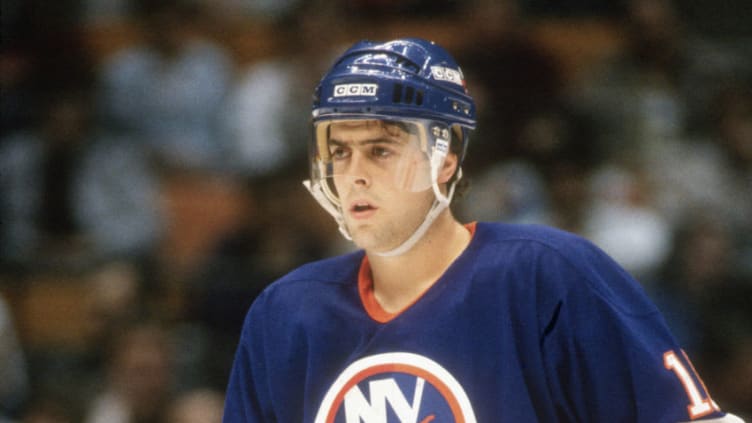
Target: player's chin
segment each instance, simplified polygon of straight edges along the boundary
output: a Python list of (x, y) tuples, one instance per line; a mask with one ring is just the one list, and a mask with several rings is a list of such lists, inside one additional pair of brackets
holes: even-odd
[(388, 232), (385, 232), (383, 228), (363, 228), (351, 234), (352, 241), (358, 248), (375, 253), (382, 253), (390, 251), (398, 247), (404, 240), (400, 237), (395, 237)]
[(349, 227), (349, 231), (353, 242), (357, 247), (367, 250), (374, 250), (374, 248), (378, 248), (381, 243), (379, 239), (380, 238), (374, 227), (366, 224), (362, 224)]

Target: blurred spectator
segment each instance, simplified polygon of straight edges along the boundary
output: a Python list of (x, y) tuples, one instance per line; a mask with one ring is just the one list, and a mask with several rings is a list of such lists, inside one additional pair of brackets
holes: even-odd
[(629, 154), (642, 158), (639, 154), (681, 135), (685, 122), (686, 112), (681, 90), (687, 60), (682, 29), (670, 0), (649, 1), (645, 0), (629, 0), (626, 18), (626, 45), (622, 55), (606, 59), (583, 77), (584, 85), (577, 86), (577, 95), (599, 124), (601, 148), (608, 154)]
[[(617, 182), (607, 192), (626, 191), (626, 196), (602, 198), (593, 211), (587, 235), (609, 251), (639, 277), (649, 277), (665, 259), (667, 242), (677, 223), (699, 209), (712, 207), (719, 219), (738, 224), (740, 219), (729, 216), (735, 214), (748, 221), (752, 212), (747, 205), (752, 197), (738, 194), (749, 190), (750, 181), (727, 176), (737, 172), (712, 143), (697, 141), (697, 134), (709, 121), (706, 117), (718, 83), (739, 66), (723, 49), (708, 48), (709, 42), (698, 39), (687, 29), (671, 0), (631, 0), (626, 3), (624, 50), (618, 55), (606, 58), (570, 88), (574, 105), (594, 119), (596, 156), (605, 158), (601, 180), (594, 183)], [(614, 168), (622, 175), (614, 179)]]
[(82, 0), (82, 23), (86, 25), (100, 25), (117, 23), (126, 21), (133, 3), (133, 0)]
[(538, 170), (548, 190), (549, 202), (548, 221), (544, 223), (575, 233), (584, 234), (588, 211), (593, 205), (589, 183), (592, 173), (599, 163), (594, 148), (593, 136), (589, 121), (576, 113), (567, 106), (559, 105), (532, 114), (522, 121), (515, 148), (515, 156), (530, 163)]
[[(519, 2), (514, 0), (497, 1), (475, 0), (466, 9), (466, 18), (474, 24), (469, 35), (473, 40), (458, 58), (468, 79), (478, 84), (468, 87), (480, 106), (479, 127), (468, 147), (475, 152), (468, 157), (467, 172), (471, 185), (467, 200), (462, 201), (462, 213), (472, 219), (496, 216), (490, 220), (549, 224), (575, 232), (581, 232), (587, 201), (587, 178), (595, 160), (592, 138), (588, 122), (562, 102), (563, 77), (561, 68), (553, 55), (529, 36)], [(489, 184), (490, 175), (500, 172), (508, 176)]]
[(0, 238), (2, 260), (24, 264), (52, 262), (62, 260), (122, 254), (143, 255), (150, 251), (159, 235), (159, 212), (156, 201), (156, 182), (147, 155), (128, 139), (113, 136), (92, 125), (90, 106), (86, 94), (79, 91), (66, 90), (52, 94), (38, 129), (11, 134), (0, 146), (0, 192), (4, 200), (0, 206), (0, 213), (3, 223)]
[[(729, 226), (710, 215), (699, 215), (688, 219), (680, 225), (673, 241), (670, 254), (663, 266), (658, 283), (653, 285), (652, 294), (664, 314), (669, 325), (680, 342), (691, 355), (700, 354), (703, 345), (710, 345), (708, 337), (714, 334), (722, 325), (743, 323), (748, 326), (752, 319), (752, 296), (746, 295), (738, 298), (736, 293), (749, 292), (752, 283), (739, 273), (739, 269), (735, 264), (737, 249)], [(739, 311), (747, 314), (746, 322), (743, 318), (726, 319)], [(734, 330), (721, 330), (726, 336), (733, 335)], [(745, 307), (728, 307), (733, 303), (740, 302)], [(732, 339), (739, 339), (737, 335)]]
[(155, 423), (165, 421), (166, 406), (169, 401), (172, 387), (171, 370), (173, 354), (169, 332), (157, 325), (147, 323), (135, 326), (121, 333), (113, 343), (107, 367), (107, 380), (88, 405), (85, 422), (90, 423)]
[[(707, 132), (697, 133), (690, 139), (666, 149), (665, 153), (658, 158), (664, 164), (650, 168), (650, 176), (658, 191), (657, 204), (665, 215), (676, 222), (701, 210), (719, 221), (729, 225), (734, 235), (739, 241), (744, 255), (734, 264), (752, 275), (752, 155), (752, 89), (749, 85), (735, 84), (720, 90), (708, 113), (712, 124)], [(679, 167), (667, 163), (682, 163)]]
[(22, 423), (74, 423), (80, 421), (74, 406), (69, 402), (58, 397), (48, 396), (32, 399), (27, 407), (26, 411), (19, 422)]
[(549, 225), (571, 232), (584, 235), (586, 220), (592, 204), (591, 192), (589, 188), (589, 170), (570, 162), (553, 163), (546, 173), (546, 183), (549, 188), (551, 208), (549, 212)]
[(297, 101), (298, 95), (302, 90), (299, 74), (302, 69), (288, 40), (282, 40), (290, 31), (286, 29), (274, 44), (275, 57), (253, 63), (245, 69), (234, 85), (232, 91), (223, 107), (221, 122), (222, 135), (227, 142), (231, 167), (241, 174), (249, 176), (257, 176), (277, 170), (291, 160), (291, 156), (302, 151), (294, 142), (302, 139), (302, 125), (296, 125), (293, 112), (300, 108), (301, 102)]
[(88, 367), (97, 373), (105, 363), (109, 345), (113, 342), (113, 338), (120, 335), (121, 331), (147, 313), (147, 309), (153, 299), (147, 297), (144, 287), (146, 280), (143, 269), (136, 263), (124, 260), (109, 260), (94, 266), (83, 276), (87, 295), (82, 300), (82, 305), (86, 310), (86, 326), (83, 335), (85, 346), (84, 358)]
[(728, 193), (735, 192), (741, 195), (729, 195), (723, 202), (729, 209), (728, 218), (734, 224), (735, 232), (741, 243), (741, 256), (738, 264), (748, 277), (752, 278), (752, 82), (746, 84), (732, 87), (727, 91), (722, 91), (718, 98), (717, 133), (716, 141), (720, 144), (724, 158), (724, 168), (729, 173), (725, 174)]
[(80, 8), (76, 0), (63, 0), (52, 2), (41, 0), (2, 0), (0, 7), (0, 94), (0, 137), (6, 137), (9, 133), (28, 128), (33, 125), (45, 93), (65, 87), (74, 87), (90, 83), (94, 73), (93, 63), (85, 47), (86, 40), (76, 26), (80, 13)]
[(16, 416), (30, 393), (30, 385), (25, 356), (16, 333), (15, 323), (12, 318), (11, 311), (2, 294), (0, 294), (0, 422), (4, 418), (9, 419)]
[(273, 21), (288, 16), (296, 10), (303, 1), (299, 0), (222, 0), (223, 6), (228, 9), (238, 11), (253, 19)]
[(232, 61), (221, 45), (216, 44), (199, 31), (202, 12), (192, 0), (138, 0), (135, 4), (137, 22), (142, 24), (143, 42), (126, 48), (107, 60), (101, 68), (99, 106), (106, 123), (119, 129), (128, 131), (148, 146), (169, 166), (208, 168), (215, 169), (222, 166), (225, 151), (216, 134), (217, 114), (226, 92), (232, 71)]
[[(25, 404), (23, 416), (49, 405), (51, 411), (64, 409), (74, 422), (83, 421), (84, 409), (94, 394), (100, 394), (107, 383), (107, 372), (117, 348), (113, 347), (130, 330), (154, 312), (156, 301), (140, 263), (117, 259), (87, 265), (84, 269), (69, 271), (53, 267), (47, 281), (47, 296), (55, 296), (59, 287), (62, 294), (69, 296), (67, 307), (55, 306), (53, 299), (50, 311), (39, 308), (32, 316), (22, 302), (23, 319), (28, 323), (49, 313), (46, 319), (59, 319), (71, 322), (76, 331), (64, 340), (50, 340), (44, 337), (28, 340), (25, 346), (27, 352), (31, 385), (31, 398)], [(30, 289), (23, 302), (34, 301), (34, 292)], [(26, 280), (31, 284), (38, 283), (32, 275)], [(68, 312), (68, 306), (77, 308)]]
[[(478, 170), (473, 170), (474, 163), (468, 165), (471, 184), (467, 200), (463, 200), (461, 206), (462, 214), (472, 219), (496, 215), (494, 219), (511, 222), (548, 224), (577, 233), (583, 233), (588, 211), (592, 201), (589, 188), (589, 178), (597, 163), (593, 149), (592, 135), (588, 121), (561, 105), (531, 112), (519, 123), (517, 138), (511, 141), (502, 135), (486, 141), (507, 152), (493, 154), (483, 146), (479, 146), (489, 163)], [(502, 171), (506, 176), (494, 181), (488, 175)]]
[(671, 222), (662, 215), (654, 205), (653, 188), (646, 179), (645, 172), (638, 167), (611, 162), (606, 164), (589, 178), (592, 201), (586, 216), (583, 232), (585, 236), (602, 248), (635, 277), (646, 285), (653, 281), (656, 273), (668, 257), (673, 229)]
[(237, 338), (250, 305), (262, 289), (285, 273), (293, 264), (322, 258), (331, 242), (332, 234), (337, 235), (332, 229), (330, 221), (313, 200), (301, 202), (299, 197), (304, 189), (300, 182), (305, 176), (306, 169), (301, 165), (294, 168), (287, 168), (266, 176), (251, 179), (247, 187), (248, 204), (246, 216), (221, 236), (206, 257), (196, 267), (184, 285), (186, 302), (181, 317), (188, 327), (182, 332), (189, 340), (194, 357), (184, 357), (193, 361), (183, 366), (195, 373), (194, 378), (217, 388), (224, 388), (237, 344)]
[(224, 396), (220, 391), (208, 388), (204, 389), (196, 389), (179, 395), (170, 405), (167, 416), (170, 423), (221, 423), (222, 419), (224, 404)]
[[(717, 38), (736, 39), (743, 43), (749, 44), (746, 39), (752, 32), (749, 24), (752, 20), (752, 10), (746, 0), (726, 0), (721, 8), (714, 0), (696, 0), (689, 2), (677, 2), (677, 6), (688, 23), (692, 26), (693, 30)], [(752, 60), (752, 56), (747, 56), (747, 60)]]
[(469, 155), (467, 167), (470, 172), (482, 172), (484, 168), (498, 161), (526, 154), (527, 145), (522, 138), (525, 127), (535, 116), (544, 116), (549, 110), (558, 108), (562, 78), (559, 66), (550, 53), (527, 35), (517, 0), (475, 0), (466, 7), (465, 18), (473, 24), (468, 30), (467, 38), (474, 40), (459, 51), (458, 61), (462, 64), (466, 79), (477, 85), (467, 87), (476, 99), (480, 112), (478, 130), (473, 135), (471, 147), (475, 153)]
[(222, 110), (221, 126), (223, 138), (228, 147), (231, 167), (244, 176), (252, 178), (275, 172), (289, 165), (307, 155), (306, 140), (309, 136), (308, 115), (311, 87), (315, 86), (318, 69), (327, 64), (328, 55), (333, 53), (344, 25), (338, 24), (332, 27), (331, 23), (340, 20), (336, 10), (330, 5), (311, 2), (300, 6), (273, 21), (274, 39), (269, 41), (270, 56), (245, 64), (234, 84)]
[(31, 126), (33, 105), (31, 99), (33, 90), (31, 86), (31, 59), (28, 53), (4, 48), (0, 52), (0, 91), (2, 95), (0, 99), (0, 139), (5, 139), (8, 134), (22, 129)]
[(551, 220), (548, 188), (540, 172), (528, 162), (520, 160), (502, 161), (495, 165), (489, 166), (485, 172), (473, 178), (469, 191), (458, 199), (459, 214), (467, 220), (490, 221), (502, 221), (512, 223), (542, 224)]
[(664, 151), (679, 141), (701, 121), (718, 79), (739, 71), (739, 58), (732, 50), (695, 36), (687, 29), (678, 13), (672, 0), (628, 0), (623, 25), (625, 35), (624, 48), (614, 56), (605, 57), (571, 87), (572, 99), (594, 117), (598, 125), (599, 150), (608, 155), (622, 155), (646, 162), (648, 166), (664, 165)]

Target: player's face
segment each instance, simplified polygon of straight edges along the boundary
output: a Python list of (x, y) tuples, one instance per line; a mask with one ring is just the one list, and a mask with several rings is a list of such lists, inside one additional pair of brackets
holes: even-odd
[(423, 220), (434, 199), (430, 181), (430, 167), (427, 156), (422, 150), (417, 136), (396, 125), (379, 121), (346, 121), (332, 124), (329, 130), (329, 151), (332, 163), (332, 177), (341, 205), (345, 223), (354, 241), (359, 247), (377, 252), (389, 250), (399, 245), (413, 233)]

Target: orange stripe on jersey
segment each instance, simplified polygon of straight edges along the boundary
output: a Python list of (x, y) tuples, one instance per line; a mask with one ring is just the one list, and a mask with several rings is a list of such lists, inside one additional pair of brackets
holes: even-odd
[(380, 323), (385, 323), (391, 320), (400, 313), (390, 313), (383, 309), (376, 299), (374, 291), (374, 285), (368, 256), (366, 254), (362, 261), (358, 277), (358, 286), (361, 300), (366, 311), (372, 319)]
[[(368, 315), (374, 320), (380, 323), (386, 323), (390, 321), (417, 302), (422, 296), (422, 294), (400, 311), (393, 313), (388, 312), (382, 308), (375, 296), (373, 279), (369, 261), (367, 255), (362, 260), (358, 276), (358, 288), (362, 303)], [(472, 237), (475, 233), (477, 222), (472, 222), (465, 225)]]

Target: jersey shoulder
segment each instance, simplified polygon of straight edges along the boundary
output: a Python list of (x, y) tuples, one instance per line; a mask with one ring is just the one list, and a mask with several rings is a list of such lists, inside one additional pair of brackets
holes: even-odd
[(581, 236), (559, 229), (550, 226), (530, 224), (511, 224), (496, 222), (479, 222), (477, 225), (478, 233), (481, 234), (485, 242), (523, 242), (536, 243), (546, 248), (559, 249), (576, 245), (590, 246), (590, 242)]
[(288, 273), (276, 281), (271, 284), (269, 288), (276, 289), (290, 289), (295, 285), (302, 283), (310, 283), (330, 285), (333, 284), (347, 284), (356, 281), (357, 275), (364, 256), (364, 251), (356, 251), (351, 253), (324, 259), (304, 264)]
[(364, 254), (363, 250), (304, 264), (288, 273), (270, 284), (263, 290), (255, 302), (259, 303), (271, 301), (278, 304), (289, 304), (292, 308), (303, 299), (307, 301), (315, 301), (333, 292), (351, 288), (355, 289), (357, 281), (357, 276)]
[(493, 223), (478, 223), (476, 231), (477, 243), (481, 254), (490, 254), (499, 258), (511, 260), (518, 264), (548, 256), (557, 258), (568, 263), (575, 269), (579, 269), (597, 264), (620, 267), (596, 246), (586, 239), (578, 235), (555, 228), (541, 225), (532, 225)]
[(658, 310), (648, 298), (641, 285), (619, 264), (593, 243), (581, 236), (558, 229), (539, 225), (523, 225), (496, 223), (479, 223), (475, 234), (480, 235), (481, 253), (490, 262), (498, 259), (498, 265), (521, 268), (519, 272), (537, 280), (543, 286), (558, 292), (565, 292), (576, 297), (598, 296), (616, 310), (632, 315), (653, 314)]

